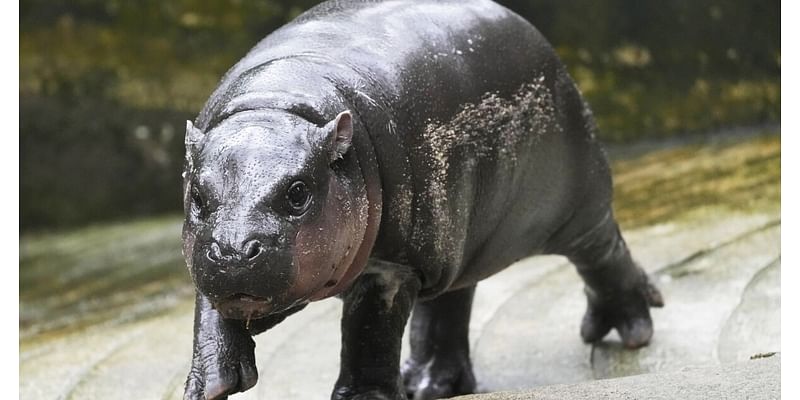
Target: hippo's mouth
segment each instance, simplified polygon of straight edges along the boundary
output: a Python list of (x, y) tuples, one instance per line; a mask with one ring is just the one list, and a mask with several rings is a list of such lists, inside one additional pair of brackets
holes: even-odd
[(239, 293), (224, 299), (214, 304), (214, 308), (226, 319), (255, 320), (267, 316), (274, 308), (272, 296), (266, 298), (245, 294)]

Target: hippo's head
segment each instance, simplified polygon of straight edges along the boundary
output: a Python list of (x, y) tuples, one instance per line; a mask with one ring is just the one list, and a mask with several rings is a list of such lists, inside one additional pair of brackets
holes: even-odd
[(365, 184), (351, 146), (353, 126), (350, 111), (344, 111), (322, 127), (290, 113), (277, 110), (265, 112), (245, 112), (229, 117), (205, 134), (188, 122), (186, 135), (187, 153), (184, 186), (184, 254), (196, 287), (225, 318), (255, 319), (334, 294), (353, 278), (353, 271), (349, 271), (367, 230), (368, 205)]

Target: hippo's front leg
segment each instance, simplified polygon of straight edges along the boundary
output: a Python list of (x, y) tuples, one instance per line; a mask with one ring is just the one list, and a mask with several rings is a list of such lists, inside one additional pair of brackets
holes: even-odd
[(332, 395), (332, 399), (365, 399), (406, 400), (405, 392), (402, 386), (399, 366), (402, 336), (406, 322), (414, 305), (420, 286), (420, 279), (407, 267), (394, 264), (373, 263), (370, 267), (343, 296), (344, 306), (342, 321), (342, 342), (340, 374)]
[(244, 321), (223, 319), (206, 297), (199, 293), (196, 295), (193, 355), (191, 368), (185, 386), (184, 400), (206, 400), (225, 399), (230, 394), (247, 390), (256, 384), (258, 376), (255, 361), (254, 349), (255, 343), (246, 329)]

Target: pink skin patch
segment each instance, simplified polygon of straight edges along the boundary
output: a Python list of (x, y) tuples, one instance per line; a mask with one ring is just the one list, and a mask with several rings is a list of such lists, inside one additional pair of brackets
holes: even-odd
[(313, 223), (301, 226), (295, 240), (293, 260), (295, 271), (295, 282), (286, 295), (287, 299), (304, 299), (313, 301), (328, 297), (329, 290), (340, 283), (352, 264), (360, 248), (367, 227), (367, 213), (359, 211), (352, 201), (352, 197), (335, 178), (330, 183), (326, 202), (318, 219)]
[(367, 194), (368, 206), (366, 220), (367, 218), (364, 234), (354, 258), (347, 268), (344, 274), (337, 283), (318, 293), (312, 300), (321, 299), (337, 295), (349, 287), (350, 285), (361, 273), (365, 269), (374, 244), (377, 237), (378, 229), (380, 224), (381, 208), (381, 190), (378, 182), (367, 179)]

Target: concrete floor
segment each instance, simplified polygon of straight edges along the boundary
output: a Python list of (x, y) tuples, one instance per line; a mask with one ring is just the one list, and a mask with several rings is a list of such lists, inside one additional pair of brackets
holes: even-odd
[[(470, 333), (475, 371), (481, 392), (520, 391), (548, 385), (567, 384), (644, 374), (666, 379), (687, 382), (680, 372), (695, 367), (714, 375), (728, 367), (746, 374), (751, 364), (741, 364), (757, 353), (780, 352), (780, 139), (775, 135), (749, 137), (654, 149), (615, 162), (617, 192), (623, 194), (616, 206), (627, 205), (628, 214), (620, 212), (625, 237), (638, 262), (649, 271), (665, 297), (666, 307), (653, 310), (655, 335), (650, 346), (634, 351), (622, 349), (614, 333), (595, 346), (583, 344), (577, 332), (585, 304), (578, 275), (564, 258), (548, 256), (527, 259), (478, 284)], [(55, 239), (49, 237), (22, 238), (21, 251), (20, 393), (26, 399), (179, 399), (191, 356), (192, 324), (191, 290), (181, 270), (164, 275), (177, 278), (131, 278), (131, 273), (119, 273), (112, 268), (137, 268), (112, 262), (111, 255), (98, 255), (97, 272), (85, 275), (90, 283), (104, 276), (122, 287), (135, 280), (138, 290), (103, 291), (87, 283), (83, 292), (60, 290), (74, 276), (80, 276), (85, 261), (76, 261), (72, 267), (46, 269), (48, 263), (31, 261), (35, 242)], [(340, 301), (331, 299), (315, 303), (257, 339), (256, 355), (260, 377), (257, 387), (232, 399), (327, 399), (338, 373)], [(751, 379), (770, 390), (760, 392), (768, 399), (780, 385), (779, 365), (766, 374), (731, 375), (731, 379)], [(177, 233), (180, 221), (174, 218), (147, 225), (156, 239)], [(561, 390), (610, 396), (608, 383), (540, 390)], [(646, 384), (628, 377), (611, 387), (631, 390), (629, 398), (655, 397), (636, 390)], [(677, 185), (666, 193), (658, 190), (696, 170), (697, 185)], [(702, 379), (696, 385), (680, 386), (687, 398), (696, 398), (706, 390)], [(694, 196), (701, 190), (716, 190), (722, 195), (697, 203)], [(529, 398), (522, 392), (486, 397), (496, 399)], [(30, 294), (37, 282), (46, 282), (54, 288)], [(732, 206), (731, 199), (753, 199), (740, 207)], [(752, 159), (768, 161), (768, 171), (752, 170), (765, 166)], [(777, 156), (777, 180), (773, 170)], [(752, 190), (760, 185), (771, 190)], [(646, 200), (636, 200), (644, 192)]]

